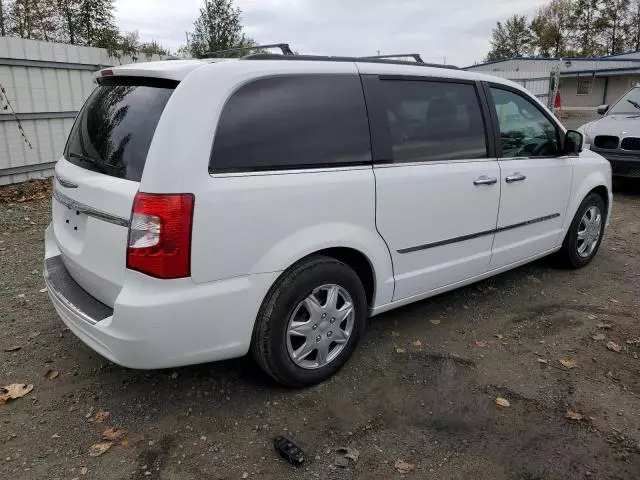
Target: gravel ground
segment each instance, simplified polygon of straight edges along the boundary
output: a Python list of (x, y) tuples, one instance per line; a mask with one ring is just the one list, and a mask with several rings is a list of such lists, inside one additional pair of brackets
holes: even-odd
[[(640, 187), (636, 185), (616, 193), (613, 221), (595, 262), (581, 271), (559, 270), (547, 259), (453, 292), (374, 318), (360, 347), (346, 367), (328, 383), (304, 390), (285, 390), (268, 381), (248, 358), (166, 371), (132, 371), (111, 364), (83, 345), (58, 319), (45, 292), (41, 274), (43, 229), (49, 221), (49, 201), (37, 200), (0, 206), (0, 384), (32, 383), (35, 390), (0, 407), (0, 478), (13, 479), (296, 479), (391, 479), (395, 478), (464, 479), (640, 479), (640, 242)], [(271, 445), (273, 436), (284, 433), (296, 438), (307, 454), (307, 463), (298, 469), (277, 458)], [(127, 433), (100, 457), (89, 456), (89, 446), (99, 442), (106, 427), (119, 427)], [(360, 454), (344, 468), (335, 467), (337, 447), (355, 449)], [(409, 463), (414, 469), (404, 476), (394, 467), (398, 459)], [(96, 411), (109, 411), (107, 422), (89, 421)], [(567, 410), (582, 414), (582, 420), (566, 419)], [(49, 369), (60, 373), (54, 380), (42, 378)], [(606, 349), (608, 340), (619, 344), (621, 352)], [(574, 360), (576, 368), (565, 368), (559, 360)], [(497, 406), (496, 397), (508, 399), (510, 407)]]

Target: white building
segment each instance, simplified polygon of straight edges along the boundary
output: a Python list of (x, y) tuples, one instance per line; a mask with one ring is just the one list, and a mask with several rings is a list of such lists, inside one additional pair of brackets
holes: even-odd
[(602, 104), (612, 104), (634, 85), (640, 82), (640, 51), (623, 54), (594, 58), (565, 58), (521, 57), (469, 66), (466, 70), (493, 74), (505, 78), (510, 78), (524, 84), (523, 79), (538, 80), (551, 77), (554, 73), (559, 75), (559, 86), (562, 102), (562, 108), (568, 110), (591, 110)]

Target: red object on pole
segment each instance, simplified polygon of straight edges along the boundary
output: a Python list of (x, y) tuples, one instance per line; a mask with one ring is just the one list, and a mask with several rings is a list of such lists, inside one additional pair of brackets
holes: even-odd
[(554, 102), (554, 108), (557, 109), (561, 109), (561, 97), (559, 89), (556, 93), (555, 99)]

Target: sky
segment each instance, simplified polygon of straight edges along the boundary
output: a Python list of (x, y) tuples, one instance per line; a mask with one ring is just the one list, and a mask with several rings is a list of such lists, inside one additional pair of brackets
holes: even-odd
[[(516, 13), (532, 17), (540, 6), (546, 4), (549, 0), (235, 0), (234, 4), (241, 8), (245, 34), (261, 44), (288, 42), (294, 50), (302, 54), (314, 54), (360, 56), (381, 54), (420, 53), (426, 62), (454, 64), (463, 67), (481, 61), (488, 51), (491, 32), (496, 22)], [(186, 43), (185, 32), (193, 31), (193, 22), (198, 16), (202, 0), (116, 0), (116, 22), (123, 31), (137, 30), (142, 41), (154, 39), (173, 51)]]

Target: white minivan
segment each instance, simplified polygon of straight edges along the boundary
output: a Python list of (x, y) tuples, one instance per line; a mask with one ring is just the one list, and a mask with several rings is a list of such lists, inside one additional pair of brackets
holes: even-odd
[(253, 354), (258, 364), (277, 381), (292, 387), (323, 382), (345, 364), (362, 338), (368, 317), (477, 281), (553, 253), (568, 266), (579, 269), (590, 262), (598, 250), (612, 207), (610, 163), (582, 146), (582, 134), (565, 129), (535, 97), (511, 81), (456, 69), (383, 59), (324, 57), (260, 53), (227, 62), (209, 58), (128, 65), (100, 71), (95, 89), (77, 117), (62, 157), (56, 164), (51, 225), (46, 229), (45, 278), (54, 306), (65, 324), (86, 344), (113, 362), (132, 368), (153, 369), (194, 364)]

